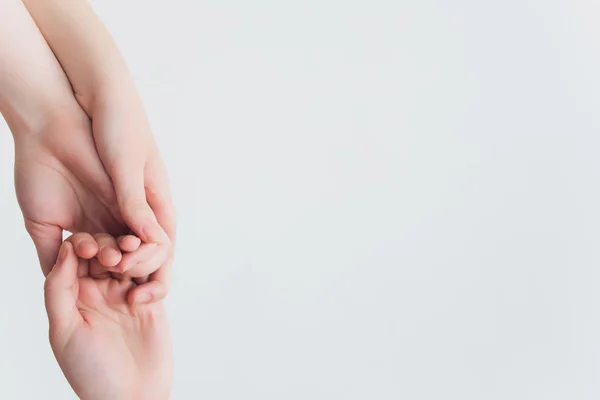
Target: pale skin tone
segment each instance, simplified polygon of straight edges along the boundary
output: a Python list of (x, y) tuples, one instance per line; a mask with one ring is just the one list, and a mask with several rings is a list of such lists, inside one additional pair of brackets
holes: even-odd
[(26, 227), (35, 244), (44, 274), (48, 273), (56, 259), (64, 230), (72, 232), (105, 232), (117, 236), (132, 232), (144, 242), (138, 252), (124, 256), (120, 266), (148, 283), (134, 289), (151, 301), (159, 301), (166, 296), (171, 278), (171, 266), (175, 236), (175, 214), (170, 195), (167, 175), (153, 137), (143, 106), (123, 61), (109, 34), (84, 0), (52, 0), (36, 1), (0, 0), (0, 111), (8, 124), (15, 140), (15, 178), (17, 197), (24, 216)]
[[(87, 260), (77, 256), (71, 238), (62, 244), (57, 262), (47, 277), (45, 284), (45, 300), (49, 321), (51, 347), (64, 374), (74, 391), (83, 400), (102, 400), (169, 399), (172, 372), (172, 356), (167, 318), (162, 302), (137, 305), (131, 305), (127, 298), (135, 283), (129, 278), (103, 270), (96, 259)], [(141, 244), (131, 236), (122, 242), (124, 252), (133, 251)]]
[[(34, 242), (46, 281), (46, 299), (52, 348), (66, 377), (82, 399), (107, 399), (168, 398), (172, 368), (168, 327), (161, 300), (166, 296), (170, 282), (175, 234), (175, 217), (166, 173), (140, 100), (116, 46), (89, 6), (82, 0), (55, 0), (40, 1), (0, 0), (0, 112), (8, 124), (15, 142), (15, 186), (26, 227)], [(57, 263), (64, 230), (75, 233), (63, 247), (61, 261)], [(81, 265), (73, 276), (73, 262)]]

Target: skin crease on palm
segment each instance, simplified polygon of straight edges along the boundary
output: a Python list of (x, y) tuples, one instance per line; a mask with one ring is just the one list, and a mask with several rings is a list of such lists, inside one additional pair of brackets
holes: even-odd
[[(58, 362), (71, 386), (81, 399), (168, 399), (172, 372), (172, 355), (167, 318), (162, 302), (134, 305), (127, 301), (128, 294), (136, 284), (129, 278), (106, 271), (95, 259), (87, 260), (79, 257), (72, 244), (73, 236), (63, 243), (56, 264), (45, 281), (45, 299), (49, 320), (51, 346)], [(123, 251), (134, 251), (141, 242), (130, 236), (121, 241)]]

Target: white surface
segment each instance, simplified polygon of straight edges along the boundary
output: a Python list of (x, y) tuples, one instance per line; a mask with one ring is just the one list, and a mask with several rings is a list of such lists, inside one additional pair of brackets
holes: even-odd
[[(123, 50), (143, 97), (171, 174), (180, 220), (176, 277), (169, 301), (175, 344), (176, 368), (173, 399), (255, 400), (592, 399), (600, 398), (600, 320), (600, 188), (600, 5), (593, 1), (332, 1), (104, 1), (92, 2)], [(42, 299), (42, 276), (31, 244), (22, 226), (12, 187), (12, 143), (6, 127), (0, 126), (0, 213), (3, 260), (0, 294), (0, 399), (64, 399), (72, 397), (48, 347)]]

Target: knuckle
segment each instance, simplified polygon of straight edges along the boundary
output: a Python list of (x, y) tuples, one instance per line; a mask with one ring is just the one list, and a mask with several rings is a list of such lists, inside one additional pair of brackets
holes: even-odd
[(93, 235), (94, 239), (98, 242), (103, 242), (103, 243), (112, 241), (113, 237), (110, 235), (106, 233), (97, 233)]
[(145, 199), (135, 198), (124, 201), (122, 208), (122, 212), (125, 218), (130, 219), (130, 222), (140, 222), (140, 220), (146, 218), (149, 208)]
[(146, 200), (143, 198), (130, 198), (132, 199), (127, 199), (123, 204), (126, 209), (134, 211), (145, 211), (147, 204)]

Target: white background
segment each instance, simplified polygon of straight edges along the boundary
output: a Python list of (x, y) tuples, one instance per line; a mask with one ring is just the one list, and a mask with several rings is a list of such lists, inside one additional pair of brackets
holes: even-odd
[[(144, 99), (172, 178), (180, 221), (175, 280), (169, 299), (176, 359), (173, 399), (249, 400), (592, 399), (600, 398), (600, 47), (600, 2), (591, 0), (535, 1), (416, 0), (360, 1), (322, 0), (288, 1), (108, 0), (92, 2), (121, 47)], [(0, 128), (0, 206), (2, 269), (0, 284), (0, 399), (67, 399), (73, 396), (54, 360), (48, 342), (42, 292), (42, 276), (32, 244), (24, 231), (12, 184), (12, 142), (4, 124)]]

